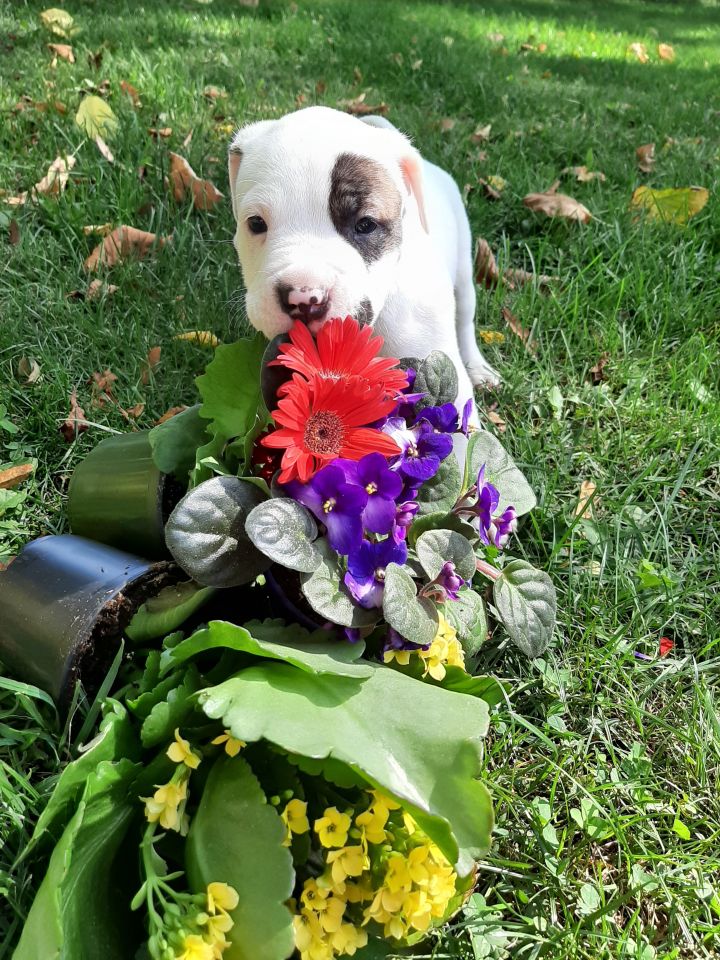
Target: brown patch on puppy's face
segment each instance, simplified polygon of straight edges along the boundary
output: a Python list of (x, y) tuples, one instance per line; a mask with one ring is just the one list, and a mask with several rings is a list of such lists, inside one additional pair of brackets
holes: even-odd
[(385, 168), (379, 163), (369, 158), (349, 153), (339, 155), (332, 170), (329, 209), (331, 219), (338, 233), (359, 252), (365, 264), (369, 265), (400, 246), (402, 235), (401, 213), (402, 203), (400, 192)]

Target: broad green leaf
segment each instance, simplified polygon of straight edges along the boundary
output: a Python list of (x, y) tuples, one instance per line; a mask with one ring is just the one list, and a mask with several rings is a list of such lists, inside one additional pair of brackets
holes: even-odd
[(211, 587), (203, 587), (191, 580), (166, 587), (156, 596), (149, 599), (137, 610), (125, 631), (128, 637), (136, 643), (143, 643), (149, 640), (165, 636), (181, 625), (196, 611), (214, 595), (215, 589)]
[(385, 585), (383, 599), (383, 613), (388, 624), (405, 638), (423, 646), (432, 642), (438, 630), (438, 617), (436, 608), (432, 601), (418, 597), (415, 582), (406, 569), (394, 563), (389, 563), (385, 572)]
[(266, 663), (242, 671), (236, 677), (198, 694), (203, 711), (213, 719), (220, 719), (235, 737), (251, 742), (265, 739), (291, 753), (314, 758), (332, 757), (349, 765), (374, 786), (386, 790), (406, 807), (464, 877), (473, 868), (473, 861), (489, 849), (493, 810), (488, 792), (478, 780), (481, 770), (481, 741), (488, 729), (488, 708), (485, 701), (414, 680), (382, 665), (372, 664), (371, 676), (363, 680), (304, 672), (286, 664)]
[(197, 707), (193, 696), (202, 686), (197, 669), (192, 665), (185, 673), (181, 683), (170, 690), (165, 698), (156, 704), (142, 723), (141, 738), (143, 746), (147, 749), (171, 741), (175, 728), (181, 726)]
[(195, 815), (192, 820), (186, 848), (187, 871), (193, 890), (203, 892), (211, 881), (230, 884), (239, 894), (239, 904), (231, 914), (234, 924), (228, 935), (231, 945), (223, 954), (224, 960), (285, 960), (295, 951), (291, 913), (285, 904), (292, 893), (295, 880), (290, 850), (282, 845), (286, 831), (278, 812), (267, 801), (256, 778), (243, 758), (220, 757), (213, 765)]
[(417, 516), (408, 531), (408, 544), (413, 547), (420, 535), (429, 530), (442, 529), (453, 530), (461, 534), (472, 543), (478, 539), (478, 533), (470, 524), (451, 513), (439, 512), (435, 513), (427, 513)]
[(480, 468), (485, 465), (484, 479), (496, 487), (500, 496), (497, 512), (502, 512), (510, 505), (514, 506), (518, 517), (534, 509), (537, 501), (535, 495), (523, 474), (499, 441), (489, 432), (481, 430), (471, 434), (468, 445), (464, 489), (475, 482)]
[(441, 405), (450, 402), (455, 402), (458, 391), (458, 383), (457, 372), (453, 363), (447, 355), (440, 351), (433, 351), (425, 359), (421, 360), (416, 369), (416, 377), (413, 387), (413, 392), (422, 392), (427, 395), (420, 403), (420, 407)]
[(259, 550), (276, 562), (287, 568), (306, 573), (312, 573), (321, 561), (320, 554), (313, 544), (318, 532), (315, 520), (306, 508), (290, 498), (273, 498), (260, 504), (251, 511), (246, 522), (246, 530), (251, 540)]
[(630, 204), (631, 209), (643, 214), (647, 219), (682, 225), (702, 210), (709, 199), (709, 191), (705, 188), (698, 187), (672, 188), (657, 190), (641, 185), (634, 191)]
[(436, 475), (421, 486), (418, 497), (420, 515), (449, 511), (454, 506), (460, 494), (462, 486), (462, 480), (457, 459), (453, 452), (442, 462)]
[(544, 572), (521, 560), (513, 560), (504, 567), (500, 577), (494, 582), (493, 593), (495, 605), (507, 631), (517, 646), (529, 657), (536, 657), (543, 653), (551, 640), (556, 618), (556, 593), (551, 578)]
[(78, 960), (82, 958), (102, 958), (106, 960), (126, 960), (136, 946), (128, 937), (130, 892), (123, 889), (120, 878), (125, 872), (114, 867), (116, 858), (124, 853), (123, 842), (128, 828), (138, 809), (137, 799), (128, 796), (129, 785), (133, 782), (138, 766), (126, 759), (115, 763), (103, 761), (87, 777), (80, 803), (53, 851), (48, 868), (25, 923), (13, 960)]
[(321, 561), (315, 570), (308, 574), (301, 574), (301, 586), (303, 594), (314, 611), (333, 623), (348, 627), (359, 627), (374, 624), (380, 615), (377, 611), (363, 609), (353, 602), (343, 583), (343, 574), (337, 555), (324, 540), (314, 544), (320, 555)]
[(260, 657), (285, 661), (301, 669), (320, 674), (328, 673), (359, 678), (370, 676), (371, 668), (360, 659), (365, 643), (350, 644), (342, 640), (328, 640), (328, 631), (320, 630), (310, 633), (299, 625), (289, 625), (280, 620), (251, 621), (244, 627), (223, 621), (213, 621), (171, 649), (163, 652), (161, 670), (165, 672), (208, 650), (224, 648)]
[(104, 138), (111, 135), (117, 131), (119, 124), (117, 118), (108, 103), (98, 96), (89, 95), (84, 97), (79, 106), (75, 119), (76, 124), (83, 130), (90, 139), (94, 139), (99, 136)]
[(441, 572), (445, 562), (449, 561), (453, 563), (459, 576), (466, 580), (471, 580), (475, 573), (476, 568), (474, 551), (468, 539), (461, 534), (451, 530), (435, 529), (424, 533), (417, 539), (416, 550), (420, 562), (430, 580), (435, 579)]
[(187, 484), (189, 474), (195, 465), (197, 449), (208, 441), (208, 421), (200, 416), (200, 404), (196, 404), (149, 430), (149, 436), (153, 460), (161, 472), (174, 475), (183, 483)]
[(39, 14), (40, 19), (44, 26), (48, 28), (52, 33), (62, 37), (68, 37), (77, 32), (77, 28), (74, 25), (74, 19), (67, 10), (57, 8), (50, 8), (43, 11)]
[(461, 589), (457, 600), (446, 602), (444, 610), (445, 616), (455, 629), (466, 654), (471, 656), (477, 653), (487, 637), (488, 627), (484, 602), (477, 592), (470, 587)]
[(424, 664), (419, 657), (411, 656), (408, 664), (402, 666), (393, 661), (389, 667), (409, 677), (424, 683), (441, 687), (446, 690), (480, 698), (490, 707), (506, 701), (506, 686), (501, 681), (489, 676), (475, 676), (466, 672), (463, 668), (455, 666), (447, 666), (445, 674), (442, 680), (436, 680), (424, 672)]

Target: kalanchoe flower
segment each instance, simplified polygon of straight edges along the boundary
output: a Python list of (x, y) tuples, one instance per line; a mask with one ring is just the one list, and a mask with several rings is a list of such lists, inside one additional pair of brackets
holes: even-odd
[(397, 443), (401, 450), (398, 466), (400, 473), (406, 478), (421, 483), (432, 478), (437, 472), (441, 463), (452, 451), (452, 439), (448, 434), (437, 433), (429, 422), (423, 421), (411, 428), (407, 428), (403, 420), (396, 418), (390, 418), (382, 430)]
[(440, 406), (435, 406), (427, 407), (420, 411), (419, 415), (419, 419), (428, 421), (438, 433), (452, 433), (458, 431), (458, 411), (454, 404), (447, 403)]
[(383, 661), (387, 663), (394, 660), (401, 665), (408, 665), (410, 654), (421, 650), (428, 650), (431, 644), (419, 645), (408, 640), (391, 627), (389, 628), (386, 636), (384, 645), (381, 652)]
[(419, 510), (419, 504), (413, 500), (406, 500), (397, 504), (395, 519), (395, 525), (393, 529), (393, 534), (396, 540), (405, 539), (407, 534), (407, 530), (413, 522)]
[(381, 608), (384, 588), (385, 569), (389, 563), (404, 564), (407, 559), (407, 547), (404, 541), (397, 542), (392, 537), (378, 543), (362, 542), (359, 547), (348, 556), (348, 571), (345, 575), (344, 581), (354, 599), (362, 606), (368, 608)]
[(320, 470), (306, 485), (294, 482), (287, 485), (286, 489), (291, 496), (309, 509), (327, 528), (328, 543), (339, 553), (346, 554), (360, 545), (363, 531), (361, 515), (367, 503), (368, 495), (360, 486), (348, 482), (345, 472), (338, 466), (332, 464)]
[(459, 589), (466, 584), (465, 580), (457, 574), (453, 561), (446, 561), (443, 566), (440, 573), (435, 581), (435, 585), (443, 589), (445, 594), (448, 599), (453, 600), (459, 599)]
[(483, 543), (502, 549), (517, 526), (517, 515), (513, 506), (508, 506), (504, 512), (498, 517), (492, 517), (499, 504), (500, 497), (497, 488), (484, 480), (485, 464), (479, 470), (477, 485), (477, 504), (474, 510), (479, 520), (479, 535)]

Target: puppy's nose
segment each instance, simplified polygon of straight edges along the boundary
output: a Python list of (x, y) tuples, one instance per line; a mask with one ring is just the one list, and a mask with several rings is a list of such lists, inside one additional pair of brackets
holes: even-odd
[(328, 291), (321, 287), (314, 287), (308, 286), (296, 287), (281, 283), (278, 287), (278, 295), (282, 310), (289, 315), (306, 323), (311, 321), (323, 319), (329, 309), (329, 300)]

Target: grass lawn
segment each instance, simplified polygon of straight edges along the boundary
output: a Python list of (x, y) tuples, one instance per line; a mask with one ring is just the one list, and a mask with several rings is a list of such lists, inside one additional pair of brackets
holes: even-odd
[[(208, 330), (229, 341), (245, 330), (228, 202), (205, 214), (173, 201), (164, 184), (172, 149), (227, 193), (224, 150), (234, 126), (312, 103), (336, 104), (367, 91), (367, 103), (388, 103), (390, 120), (411, 133), (420, 149), (466, 184), (472, 228), (498, 251), (501, 263), (558, 276), (549, 296), (532, 287), (481, 294), (477, 327), (504, 334), (504, 341), (484, 348), (506, 383), (481, 402), (540, 495), (520, 539), (528, 559), (549, 571), (558, 587), (560, 615), (555, 644), (544, 658), (529, 664), (490, 642), (482, 667), (514, 682), (510, 704), (495, 714), (485, 762), (498, 814), (495, 846), (478, 879), (488, 907), (471, 934), (461, 923), (418, 953), (432, 957), (691, 958), (720, 956), (720, 628), (720, 400), (720, 205), (720, 6), (716, 0), (682, 3), (569, 0), (486, 0), (482, 3), (319, 0), (262, 0), (254, 11), (233, 0), (67, 1), (80, 31), (71, 39), (77, 62), (53, 61), (38, 15), (47, 3), (0, 0), (0, 188), (12, 197), (39, 181), (57, 154), (75, 153), (76, 164), (63, 197), (13, 207), (0, 200), (0, 465), (37, 460), (34, 478), (13, 491), (0, 490), (0, 560), (7, 560), (31, 537), (64, 531), (63, 496), (72, 468), (105, 433), (130, 428), (119, 409), (145, 403), (136, 425), (148, 428), (168, 407), (190, 401), (210, 349), (173, 336), (187, 330)], [(0, 680), (0, 959), (9, 958), (44, 865), (27, 861), (12, 869), (63, 762), (78, 745), (82, 716), (61, 726), (47, 703)], [(93, 301), (67, 296), (88, 286), (82, 263), (99, 238), (85, 236), (83, 226), (108, 222), (175, 236), (157, 257), (111, 270), (117, 293)], [(634, 223), (627, 208), (632, 190), (642, 182), (654, 187), (705, 186), (712, 194), (706, 208), (685, 227)], [(541, 218), (522, 206), (525, 193), (546, 189), (565, 167), (584, 164), (607, 179), (562, 186), (594, 214), (588, 225)], [(80, 98), (100, 86), (120, 121), (111, 165), (73, 123)], [(73, 388), (93, 426), (69, 445), (59, 432)], [(118, 377), (112, 388), (119, 404), (94, 405), (89, 378), (108, 368)], [(573, 516), (583, 480), (597, 485), (592, 521)], [(503, 306), (533, 333), (534, 353), (505, 325)], [(477, 179), (494, 175), (508, 181), (499, 200), (487, 201)], [(655, 170), (639, 172), (634, 149), (655, 142)], [(17, 371), (22, 357), (40, 364), (40, 378), (31, 385)], [(145, 385), (142, 364), (153, 346), (162, 346), (160, 362)], [(674, 63), (658, 58), (658, 42), (674, 46)], [(643, 64), (627, 49), (644, 42), (650, 61)], [(474, 144), (469, 135), (490, 123), (489, 140)], [(658, 654), (662, 636), (675, 641), (667, 657)], [(121, 90), (121, 80), (137, 89), (139, 105)], [(172, 128), (168, 137), (151, 137), (149, 129)]]

